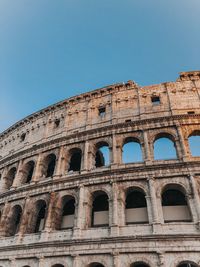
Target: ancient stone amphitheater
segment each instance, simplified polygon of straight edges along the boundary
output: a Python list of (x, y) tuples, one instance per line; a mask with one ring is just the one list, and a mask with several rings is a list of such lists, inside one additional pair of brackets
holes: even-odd
[(200, 267), (200, 70), (192, 72), (182, 72), (176, 82), (169, 82), (149, 86), (141, 87), (132, 81), (112, 85), (73, 97), (39, 111), (16, 123), (0, 135), (0, 176), (1, 180), (0, 203), (1, 218), (0, 225), (0, 267), (7, 267), (176, 267)]

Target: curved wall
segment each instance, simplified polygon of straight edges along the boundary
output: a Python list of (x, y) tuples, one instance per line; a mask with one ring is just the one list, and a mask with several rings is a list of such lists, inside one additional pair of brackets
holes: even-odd
[[(11, 266), (50, 267), (60, 263), (65, 267), (96, 267), (100, 266), (109, 267), (162, 266), (171, 267), (199, 266), (200, 258), (200, 156), (193, 156), (189, 141), (190, 136), (200, 137), (200, 72), (183, 72), (177, 81), (142, 87), (132, 81), (113, 85), (68, 99), (33, 114), (14, 125), (0, 135), (0, 208), (1, 212), (0, 231), (0, 266), (4, 267)], [(141, 150), (141, 160), (128, 163), (123, 163), (124, 144), (129, 142), (138, 143)], [(166, 151), (162, 151), (163, 158), (155, 159), (155, 142), (166, 137), (175, 152), (173, 158), (165, 158)], [(101, 149), (105, 145), (109, 152), (109, 163), (104, 164), (103, 153)], [(174, 204), (173, 194), (179, 195), (179, 203)]]

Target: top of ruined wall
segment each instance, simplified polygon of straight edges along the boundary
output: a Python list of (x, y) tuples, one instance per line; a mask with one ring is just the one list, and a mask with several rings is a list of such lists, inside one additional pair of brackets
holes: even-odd
[[(54, 138), (68, 135), (74, 133), (102, 127), (127, 121), (136, 121), (144, 119), (160, 118), (174, 115), (193, 114), (200, 114), (200, 71), (193, 71), (189, 72), (181, 72), (179, 77), (176, 82), (168, 82), (155, 85), (141, 87), (131, 80), (125, 83), (119, 83), (76, 96), (67, 99), (43, 109), (21, 120), (3, 132), (0, 136), (0, 158), (17, 151), (22, 150), (39, 142), (50, 140)], [(105, 107), (107, 113), (103, 116), (99, 116), (99, 108)], [(151, 99), (155, 97), (160, 97), (160, 104), (153, 104)], [(59, 126), (56, 126), (56, 121), (59, 121)], [(25, 135), (25, 139), (22, 141), (22, 135)]]

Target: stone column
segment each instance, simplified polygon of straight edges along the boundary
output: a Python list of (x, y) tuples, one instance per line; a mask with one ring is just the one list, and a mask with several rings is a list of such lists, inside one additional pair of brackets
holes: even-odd
[(63, 145), (60, 149), (58, 159), (56, 164), (56, 168), (54, 177), (56, 178), (60, 178), (64, 173), (64, 159), (65, 161), (64, 152), (64, 148)]
[(42, 163), (44, 158), (43, 157), (42, 153), (41, 152), (38, 156), (38, 157), (35, 169), (34, 176), (32, 178), (32, 182), (38, 182), (41, 176), (42, 176), (41, 171), (43, 165)]
[(200, 227), (200, 199), (197, 188), (198, 185), (197, 184), (195, 178), (191, 173), (189, 176), (191, 188), (192, 190), (194, 201), (197, 214), (197, 218), (199, 227)]
[(85, 221), (85, 213), (84, 200), (85, 190), (84, 185), (81, 185), (79, 189), (79, 195), (77, 209), (75, 222), (74, 229), (74, 237), (79, 237), (80, 233), (81, 235), (81, 231), (84, 227)]
[(153, 177), (149, 177), (148, 179), (148, 183), (150, 195), (152, 208), (152, 223), (158, 223), (159, 221), (158, 211), (157, 206), (157, 201), (155, 189), (154, 185), (155, 183), (155, 179)]
[(158, 266), (161, 267), (165, 267), (165, 257), (163, 252), (158, 252)]
[(8, 167), (4, 167), (2, 174), (1, 182), (0, 193), (3, 193), (6, 189), (6, 185), (5, 187), (6, 184), (6, 180), (5, 182), (6, 176), (6, 175), (8, 172)]
[(181, 125), (177, 125), (177, 130), (179, 138), (181, 149), (182, 155), (181, 155), (183, 160), (185, 160), (187, 156), (186, 148), (185, 146), (185, 142), (183, 137), (182, 130), (180, 126)]
[(158, 204), (156, 194), (154, 184), (155, 186), (155, 179), (153, 177), (149, 177), (148, 181), (150, 196), (151, 200), (152, 214), (152, 229), (153, 233), (158, 233), (160, 232), (160, 228), (161, 218), (159, 218), (159, 216), (157, 204)]
[(112, 183), (112, 197), (113, 195), (112, 200), (112, 220), (111, 225), (114, 226), (118, 226), (118, 187), (116, 183), (114, 183), (116, 182)]
[(120, 151), (120, 148), (118, 144), (117, 145), (117, 140), (115, 139), (117, 139), (115, 134), (113, 134), (112, 139), (112, 163), (111, 161), (112, 165), (117, 165), (121, 163), (122, 163), (122, 148)]
[(23, 164), (22, 160), (20, 160), (18, 165), (14, 180), (12, 186), (12, 188), (16, 188), (17, 187), (21, 184), (21, 180), (23, 175)]
[(73, 259), (73, 267), (80, 267), (80, 261), (79, 263), (80, 259), (79, 255), (72, 255)]
[(153, 159), (153, 157), (152, 152), (154, 152), (150, 150), (152, 150), (149, 143), (148, 138), (148, 136), (147, 131), (143, 131), (143, 136), (144, 142), (143, 146), (144, 146), (143, 148), (145, 152), (145, 156), (144, 161), (147, 163), (152, 161)]
[(42, 257), (40, 259), (39, 257), (39, 262), (38, 267), (45, 267), (45, 259), (46, 258)]
[(153, 222), (152, 209), (151, 198), (148, 194), (148, 197), (147, 195), (145, 196), (147, 207), (148, 216), (149, 224), (152, 224)]
[(84, 151), (83, 166), (83, 171), (88, 171), (89, 169), (90, 164), (89, 163), (89, 142), (87, 141), (85, 142)]
[(120, 267), (119, 253), (115, 252), (114, 254), (113, 252), (113, 267)]
[(3, 207), (3, 212), (1, 217), (0, 230), (0, 236), (4, 236), (6, 231), (7, 222), (9, 217), (8, 218), (10, 211), (11, 207), (9, 202), (5, 202), (4, 209)]
[(11, 258), (10, 261), (10, 267), (16, 267), (16, 259), (15, 258)]
[(24, 234), (26, 231), (26, 229), (28, 225), (27, 225), (28, 223), (30, 211), (30, 204), (31, 200), (30, 197), (27, 197), (26, 201), (25, 199), (25, 204), (23, 210), (22, 216), (21, 218), (21, 222), (19, 228), (18, 234), (19, 236), (19, 240), (21, 240), (21, 238)]
[(56, 199), (57, 193), (53, 192), (51, 192), (50, 195), (50, 199), (49, 204), (47, 208), (47, 209), (46, 213), (47, 212), (45, 224), (44, 231), (46, 232), (50, 232), (52, 229), (52, 223), (54, 211)]

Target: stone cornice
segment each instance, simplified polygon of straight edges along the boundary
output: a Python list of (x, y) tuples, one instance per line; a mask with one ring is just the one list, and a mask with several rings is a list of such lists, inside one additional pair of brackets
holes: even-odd
[[(176, 246), (176, 243), (178, 243), (182, 241), (200, 241), (200, 234), (179, 234), (175, 233), (174, 235), (172, 234), (167, 234), (163, 235), (159, 234), (149, 235), (140, 236), (134, 235), (122, 237), (113, 237), (85, 239), (78, 239), (60, 240), (48, 241), (44, 242), (40, 242), (29, 244), (21, 245), (23, 244), (13, 244), (13, 246), (8, 246), (0, 247), (0, 251), (18, 250), (24, 250), (25, 246), (28, 250), (33, 249), (35, 250), (39, 248), (46, 247), (59, 247), (63, 246), (72, 247), (76, 246), (76, 247), (78, 251), (78, 245), (83, 246), (83, 245), (87, 245), (91, 243), (93, 246), (93, 251), (96, 244), (97, 245), (99, 249), (99, 244), (103, 244), (105, 247), (105, 244), (109, 246), (111, 244), (115, 245), (115, 243), (119, 244), (121, 242), (124, 244), (129, 243), (129, 245), (133, 242), (159, 242), (163, 242), (170, 241), (174, 243), (173, 247), (171, 243), (170, 244), (170, 250), (168, 251), (173, 251), (174, 246)], [(151, 251), (156, 251), (157, 247), (153, 246)], [(87, 251), (81, 253), (82, 255), (87, 254)], [(199, 246), (196, 251), (200, 251)], [(177, 247), (175, 251), (180, 251)], [(192, 248), (193, 250), (194, 252), (194, 248)], [(184, 245), (182, 248), (183, 249)]]

